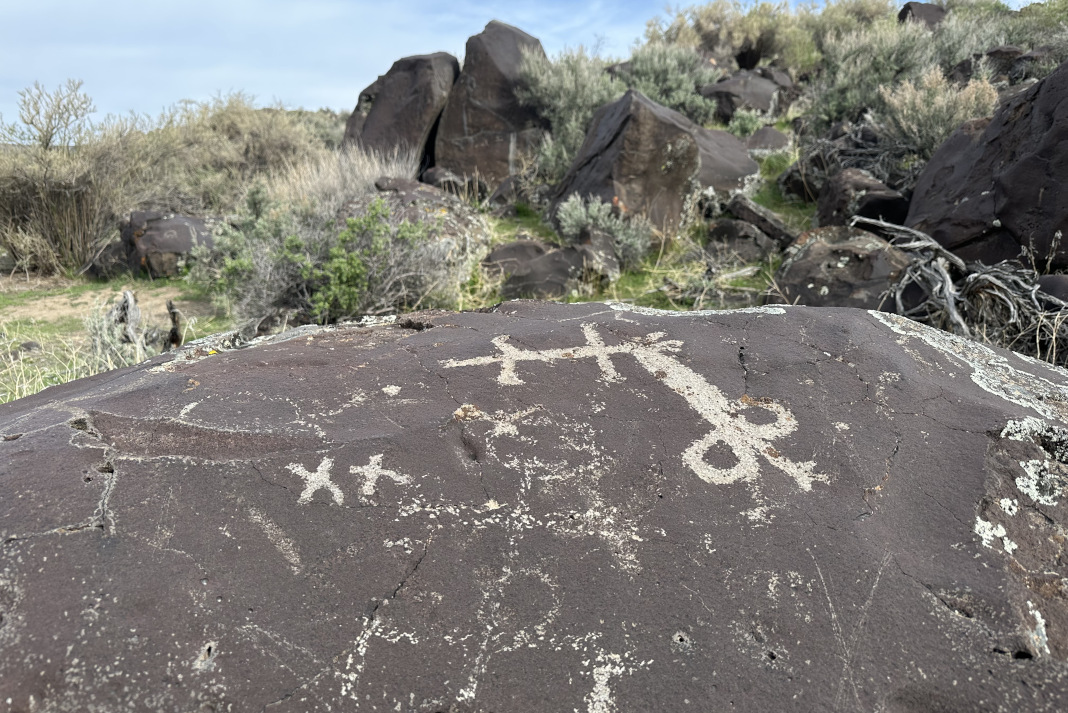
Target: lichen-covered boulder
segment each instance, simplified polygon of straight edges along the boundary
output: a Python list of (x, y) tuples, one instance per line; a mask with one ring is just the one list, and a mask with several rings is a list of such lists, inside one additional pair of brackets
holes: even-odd
[(1068, 615), (1065, 558), (1068, 372), (887, 315), (859, 310), (769, 307), (728, 312), (664, 313), (615, 305), (517, 302), (483, 313), (410, 314), (391, 325), (307, 328), (232, 350), (218, 337), (130, 369), (70, 383), (0, 407), (0, 701), (10, 711), (437, 711), (1002, 710), (1061, 711), (1068, 708)]

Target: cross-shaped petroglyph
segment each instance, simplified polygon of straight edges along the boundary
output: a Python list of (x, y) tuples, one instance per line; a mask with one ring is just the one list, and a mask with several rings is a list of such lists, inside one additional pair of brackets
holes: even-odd
[[(741, 481), (754, 482), (760, 474), (760, 461), (766, 461), (791, 477), (802, 490), (810, 490), (813, 482), (827, 482), (827, 475), (815, 472), (815, 463), (810, 461), (798, 462), (787, 459), (771, 443), (796, 431), (797, 421), (788, 409), (768, 399), (755, 399), (745, 396), (733, 403), (714, 385), (674, 357), (684, 343), (679, 340), (663, 340), (665, 333), (655, 331), (644, 338), (607, 346), (592, 324), (583, 324), (582, 328), (587, 343), (577, 347), (539, 350), (523, 349), (510, 344), (507, 334), (492, 339), (498, 354), (459, 360), (452, 359), (442, 362), (443, 368), (500, 364), (501, 369), (496, 381), (503, 385), (519, 385), (526, 383), (517, 375), (517, 364), (527, 361), (552, 362), (556, 360), (594, 358), (605, 382), (621, 382), (625, 380), (614, 368), (612, 356), (630, 353), (639, 365), (684, 399), (713, 428), (708, 434), (692, 443), (682, 454), (682, 460), (697, 476), (708, 483), (724, 485)], [(706, 461), (707, 454), (721, 443), (732, 452), (734, 463), (728, 467), (715, 466)], [(769, 423), (756, 424), (742, 415), (749, 409), (762, 409), (775, 417)]]
[(306, 504), (317, 491), (324, 488), (328, 489), (332, 495), (334, 502), (338, 505), (343, 505), (344, 496), (340, 488), (330, 480), (330, 470), (333, 465), (333, 459), (324, 457), (314, 473), (310, 472), (300, 463), (288, 464), (287, 469), (304, 480), (305, 486), (298, 500), (298, 504)]
[(366, 500), (375, 494), (377, 482), (380, 477), (386, 476), (398, 484), (403, 485), (410, 483), (410, 477), (382, 467), (384, 454), (379, 454), (371, 457), (368, 464), (363, 466), (350, 466), (349, 472), (354, 475), (362, 475), (364, 480), (361, 490), (361, 499)]

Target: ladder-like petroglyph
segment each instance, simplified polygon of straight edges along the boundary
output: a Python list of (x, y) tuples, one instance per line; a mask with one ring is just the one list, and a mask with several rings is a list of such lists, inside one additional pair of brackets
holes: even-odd
[[(694, 441), (681, 455), (683, 461), (702, 481), (718, 485), (757, 481), (763, 461), (777, 468), (794, 480), (801, 490), (811, 490), (813, 482), (827, 482), (828, 476), (816, 471), (813, 461), (793, 461), (783, 455), (772, 443), (796, 431), (797, 421), (786, 407), (767, 399), (755, 399), (745, 396), (732, 403), (715, 385), (674, 357), (684, 343), (679, 340), (664, 340), (664, 332), (649, 333), (645, 338), (607, 345), (592, 323), (581, 325), (587, 343), (575, 347), (538, 350), (521, 348), (511, 344), (507, 335), (496, 336), (492, 341), (498, 354), (459, 360), (452, 359), (441, 362), (445, 369), (476, 366), (500, 365), (497, 383), (507, 386), (523, 385), (516, 368), (523, 362), (551, 362), (563, 360), (595, 359), (604, 383), (618, 383), (626, 380), (615, 368), (612, 357), (625, 354), (631, 355), (641, 367), (658, 379), (664, 386), (683, 397), (692, 409), (712, 427), (708, 434)], [(730, 449), (735, 462), (727, 468), (706, 462), (707, 453), (721, 444)], [(756, 424), (742, 414), (749, 409), (761, 409), (774, 417), (769, 423)]]

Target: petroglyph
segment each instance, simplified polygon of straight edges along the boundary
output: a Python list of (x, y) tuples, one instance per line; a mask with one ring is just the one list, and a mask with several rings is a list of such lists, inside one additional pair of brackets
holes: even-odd
[[(711, 484), (726, 485), (741, 481), (754, 482), (759, 477), (762, 461), (772, 465), (791, 477), (801, 490), (808, 491), (814, 482), (827, 482), (827, 475), (816, 472), (813, 461), (794, 462), (785, 456), (771, 444), (793, 433), (797, 427), (796, 420), (787, 408), (769, 399), (755, 399), (745, 396), (733, 403), (713, 384), (674, 357), (684, 343), (679, 340), (664, 340), (665, 333), (654, 332), (641, 339), (607, 346), (592, 324), (582, 324), (586, 344), (574, 347), (539, 350), (523, 349), (510, 344), (508, 335), (496, 336), (492, 341), (499, 354), (460, 360), (452, 359), (442, 362), (443, 369), (500, 364), (497, 380), (500, 385), (521, 385), (525, 383), (516, 370), (521, 362), (552, 362), (562, 360), (594, 359), (601, 370), (601, 382), (621, 383), (626, 379), (616, 371), (611, 357), (628, 353), (663, 385), (681, 396), (713, 428), (708, 434), (692, 443), (682, 454), (682, 460), (699, 478)], [(736, 462), (729, 466), (715, 466), (705, 460), (706, 455), (721, 444), (729, 448)], [(756, 424), (742, 415), (749, 409), (761, 409), (774, 417), (769, 423)]]
[(249, 508), (249, 519), (263, 530), (267, 537), (287, 562), (294, 574), (300, 574), (302, 570), (302, 564), (295, 544), (279, 526), (266, 517), (264, 513), (254, 508)]
[(338, 486), (330, 480), (330, 470), (333, 465), (333, 459), (324, 457), (314, 473), (310, 472), (300, 463), (288, 464), (287, 469), (304, 480), (305, 486), (298, 500), (298, 504), (307, 504), (315, 493), (319, 490), (325, 488), (332, 494), (335, 504), (342, 506), (344, 501), (344, 495)]
[(385, 476), (401, 486), (412, 482), (410, 477), (382, 467), (384, 454), (378, 454), (371, 457), (367, 465), (361, 466), (350, 466), (349, 472), (354, 475), (363, 476), (363, 483), (361, 489), (361, 499), (366, 501), (376, 493), (376, 489), (379, 478)]

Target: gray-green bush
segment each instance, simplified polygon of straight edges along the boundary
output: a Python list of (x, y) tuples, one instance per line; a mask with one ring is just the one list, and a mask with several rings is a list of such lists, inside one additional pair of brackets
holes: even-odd
[(723, 73), (701, 58), (692, 48), (664, 43), (649, 43), (634, 52), (628, 62), (618, 65), (617, 76), (626, 88), (637, 90), (655, 102), (679, 112), (702, 126), (712, 121), (716, 108), (715, 102), (700, 95), (698, 91), (701, 87), (716, 82)]
[(521, 84), (517, 91), (517, 96), (521, 102), (534, 108), (550, 125), (551, 137), (542, 144), (536, 157), (538, 179), (551, 185), (560, 181), (566, 173), (585, 138), (591, 119), (597, 108), (614, 100), (623, 94), (625, 87), (606, 72), (609, 61), (588, 53), (582, 46), (573, 50), (567, 49), (550, 59), (537, 52), (524, 52), (521, 67)]
[(603, 202), (598, 196), (585, 200), (577, 193), (572, 195), (560, 205), (556, 217), (559, 222), (561, 235), (570, 242), (576, 241), (584, 228), (596, 228), (604, 231), (613, 237), (617, 256), (625, 270), (635, 270), (646, 255), (652, 242), (653, 232), (651, 224), (643, 217), (638, 215), (622, 216), (613, 211), (613, 206)]

